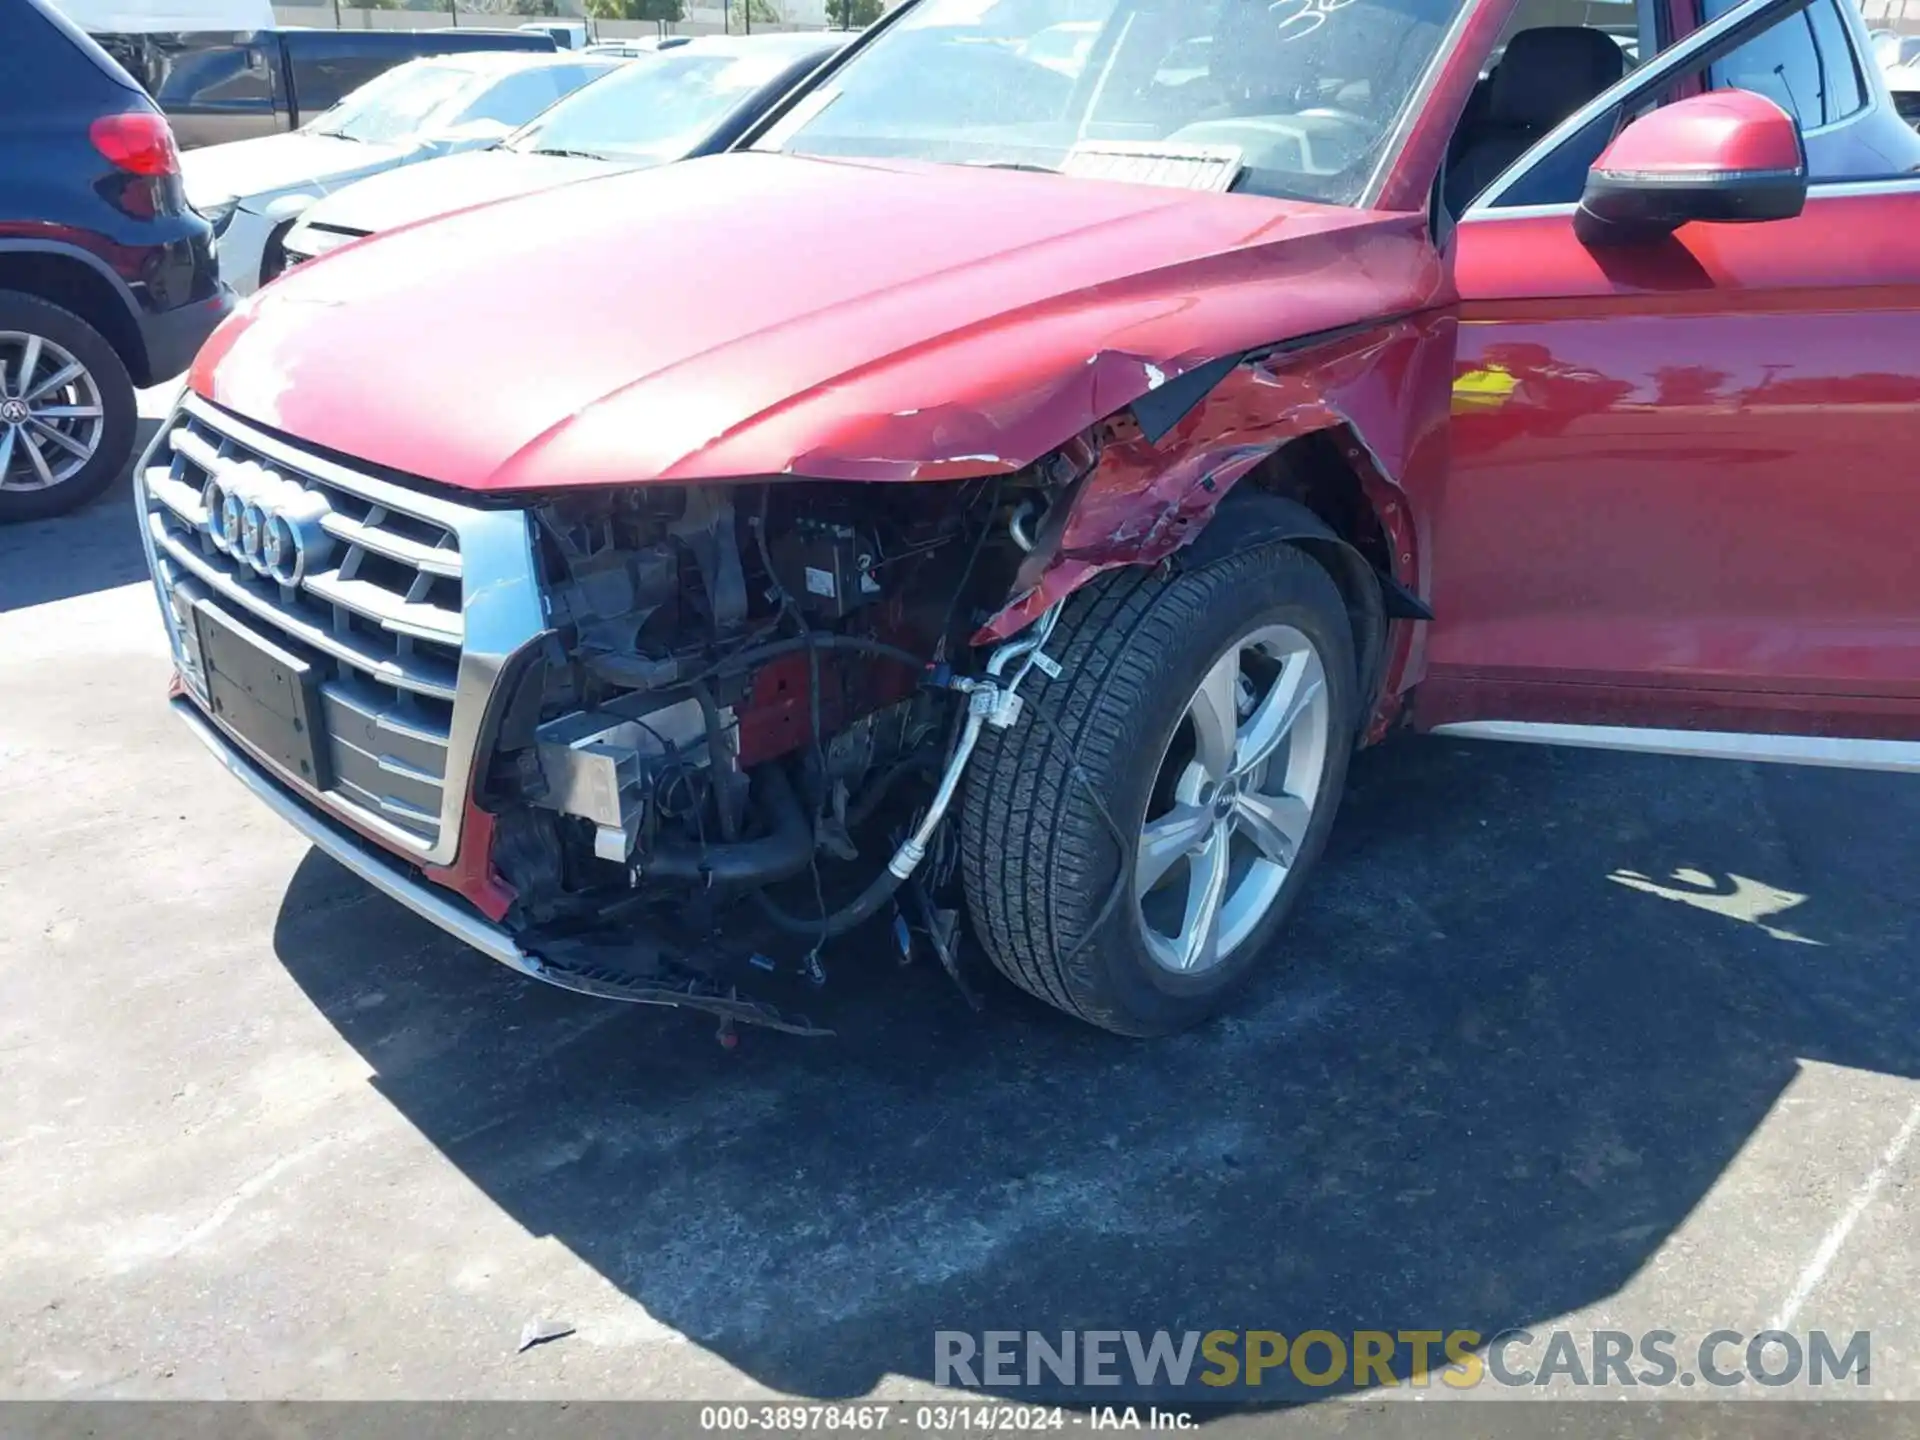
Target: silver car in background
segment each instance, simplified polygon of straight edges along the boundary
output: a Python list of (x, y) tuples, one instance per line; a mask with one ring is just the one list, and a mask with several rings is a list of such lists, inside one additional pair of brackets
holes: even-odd
[(296, 219), (318, 199), (365, 177), (496, 143), (564, 97), (627, 63), (618, 58), (556, 52), (497, 51), (433, 56), (389, 69), (295, 132), (201, 148), (182, 157), (188, 201), (215, 225), (222, 279), (243, 296), (274, 277), (285, 264), (282, 242)]
[(699, 38), (626, 62), (620, 72), (560, 102), (499, 146), (445, 158), (359, 182), (312, 206), (287, 236), (284, 249), (293, 264), (365, 236), (446, 213), (623, 170), (644, 168), (723, 150), (852, 37), (832, 32)]

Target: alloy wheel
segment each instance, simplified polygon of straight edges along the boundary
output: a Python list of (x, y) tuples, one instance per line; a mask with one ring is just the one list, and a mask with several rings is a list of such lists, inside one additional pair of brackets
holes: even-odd
[(1222, 963), (1251, 936), (1278, 900), (1313, 818), (1331, 738), (1331, 704), (1323, 661), (1308, 636), (1289, 625), (1258, 626), (1233, 642), (1209, 667), (1161, 759), (1137, 847), (1133, 890), (1136, 920), (1147, 950), (1159, 966), (1177, 974), (1198, 974)]
[(34, 491), (50, 489), (72, 479), (96, 456), (105, 431), (104, 409), (98, 383), (88, 369), (66, 349), (41, 335), (0, 330), (0, 490)]

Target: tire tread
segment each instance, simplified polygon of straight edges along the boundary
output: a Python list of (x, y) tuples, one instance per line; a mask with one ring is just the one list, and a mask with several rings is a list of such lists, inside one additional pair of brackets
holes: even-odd
[(1112, 1003), (1089, 960), (1099, 941), (1085, 936), (1115, 881), (1115, 837), (1072, 769), (1079, 763), (1111, 809), (1113, 784), (1101, 784), (1101, 761), (1136, 753), (1153, 738), (1137, 734), (1155, 688), (1210, 610), (1231, 591), (1281, 572), (1344, 616), (1339, 590), (1318, 563), (1298, 548), (1275, 543), (1233, 554), (1198, 570), (1170, 573), (1163, 568), (1130, 568), (1096, 580), (1070, 599), (1047, 649), (1063, 670), (1058, 680), (1034, 669), (1021, 689), (1025, 704), (1052, 724), (1028, 715), (1007, 731), (985, 730), (965, 789), (961, 820), (961, 871), (975, 930), (995, 967), (1020, 988), (1076, 1018), (1123, 1034), (1149, 1033)]

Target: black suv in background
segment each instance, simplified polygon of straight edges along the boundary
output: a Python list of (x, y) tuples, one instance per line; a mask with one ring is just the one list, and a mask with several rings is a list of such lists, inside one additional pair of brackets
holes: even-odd
[(0, 522), (41, 517), (72, 509), (101, 492), (123, 472), (135, 441), (135, 390), (179, 374), (233, 303), (217, 279), (210, 226), (186, 205), (175, 141), (166, 121), (131, 77), (91, 40), (40, 0), (0, 2)]

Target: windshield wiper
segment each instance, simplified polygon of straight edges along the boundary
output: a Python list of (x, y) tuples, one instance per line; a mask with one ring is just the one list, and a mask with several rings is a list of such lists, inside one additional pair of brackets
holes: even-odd
[(1056, 174), (1061, 173), (1057, 168), (1030, 162), (1010, 161), (969, 161), (963, 163), (976, 168), (989, 168), (1037, 173)]
[(552, 156), (568, 158), (584, 158), (604, 161), (606, 157), (598, 153), (575, 149), (559, 148), (536, 148), (526, 153), (538, 155)]

